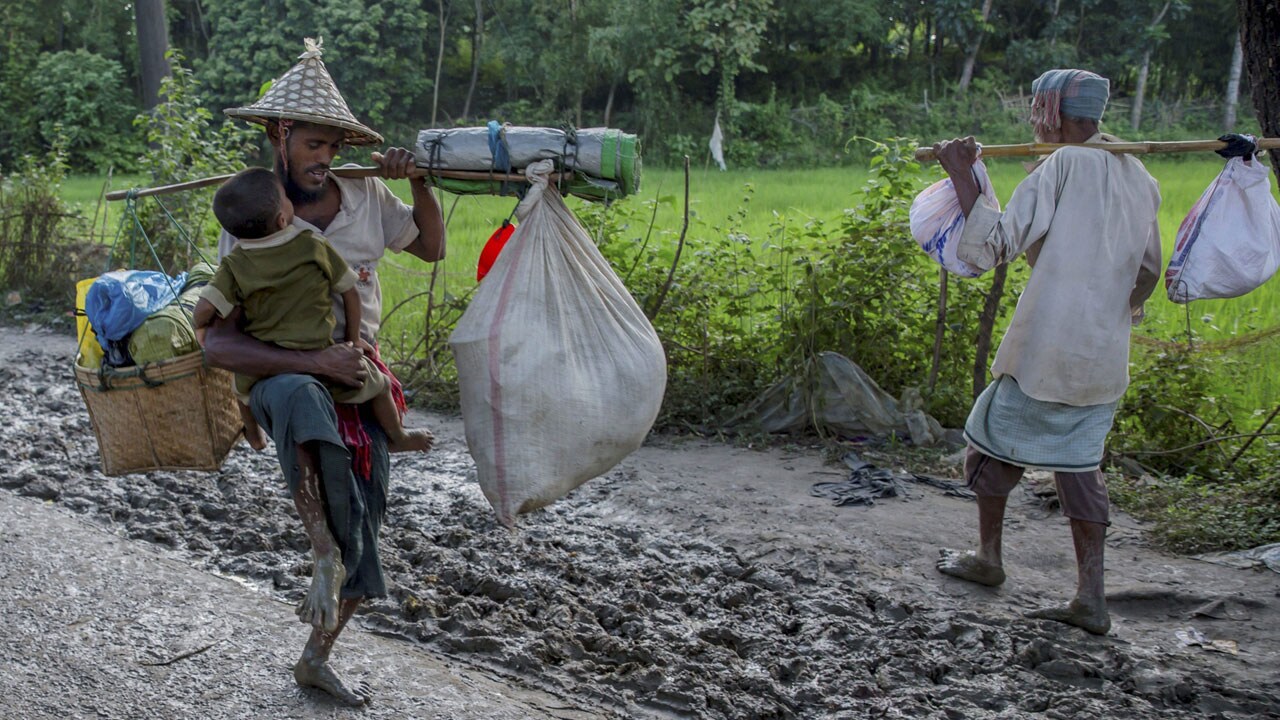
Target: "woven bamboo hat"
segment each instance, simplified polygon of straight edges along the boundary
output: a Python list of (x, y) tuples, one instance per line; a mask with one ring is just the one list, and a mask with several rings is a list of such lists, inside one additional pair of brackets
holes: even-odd
[(298, 57), (300, 61), (282, 76), (274, 81), (260, 99), (249, 106), (225, 109), (224, 114), (266, 126), (273, 120), (289, 119), (342, 128), (346, 131), (345, 142), (351, 145), (378, 145), (384, 142), (383, 136), (356, 120), (321, 60), (322, 41), (305, 38), (305, 52)]

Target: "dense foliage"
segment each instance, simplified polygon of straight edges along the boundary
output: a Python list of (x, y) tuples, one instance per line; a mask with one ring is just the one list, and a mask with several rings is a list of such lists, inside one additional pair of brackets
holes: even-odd
[[(865, 153), (840, 153), (849, 136), (933, 138), (973, 132), (992, 142), (1026, 138), (1019, 99), (1041, 69), (1084, 64), (1114, 81), (1110, 129), (1152, 137), (1215, 131), (1221, 125), (1237, 21), (1232, 0), (1121, 0), (999, 0), (984, 20), (981, 0), (941, 0), (925, 3), (902, 0), (501, 0), (467, 3), (450, 0), (167, 0), (169, 43), (187, 56), (211, 113), (254, 100), (262, 84), (286, 70), (301, 51), (303, 36), (324, 37), (326, 62), (354, 111), (398, 144), (408, 144), (419, 127), (500, 119), (523, 123), (619, 126), (644, 135), (651, 159), (703, 158), (712, 122), (719, 115), (732, 165), (811, 165), (865, 160)], [(0, 167), (48, 147), (52, 123), (83, 125), (69, 148), (74, 170), (127, 165), (140, 136), (121, 126), (121, 105), (142, 110), (133, 4), (80, 0), (9, 0), (0, 14), (0, 109), (9, 121), (10, 135), (0, 149)], [(1138, 132), (1128, 128), (1133, 99), (1144, 82), (1144, 107)], [(1252, 127), (1252, 107), (1244, 102), (1241, 126)], [(973, 81), (964, 77), (971, 59)]]

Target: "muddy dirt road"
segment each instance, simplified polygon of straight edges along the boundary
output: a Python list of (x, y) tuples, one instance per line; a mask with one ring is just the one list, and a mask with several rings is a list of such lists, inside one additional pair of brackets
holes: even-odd
[[(1109, 534), (1107, 579), (1115, 629), (1106, 639), (1047, 622), (1024, 620), (1022, 611), (1069, 595), (1075, 568), (1065, 522), (1029, 495), (1012, 499), (1005, 545), (1011, 580), (1000, 590), (978, 588), (938, 575), (932, 566), (939, 546), (966, 546), (974, 536), (972, 503), (926, 486), (911, 487), (910, 500), (888, 500), (870, 508), (838, 508), (808, 494), (811, 484), (840, 476), (812, 450), (759, 452), (700, 441), (656, 440), (609, 473), (509, 532), (498, 526), (473, 480), (457, 420), (416, 414), (408, 424), (431, 425), (443, 442), (427, 457), (393, 457), (393, 492), (383, 540), (391, 593), (358, 616), (360, 626), (527, 688), (553, 693), (591, 716), (651, 718), (1073, 717), (1280, 717), (1280, 579), (1273, 573), (1234, 570), (1154, 552), (1135, 523), (1121, 516)], [(193, 567), (243, 578), (265, 596), (296, 602), (305, 590), (310, 570), (304, 538), (270, 455), (238, 447), (220, 473), (156, 473), (111, 479), (100, 474), (92, 432), (69, 373), (70, 339), (0, 328), (0, 453), (3, 491), (50, 501), (124, 538), (158, 545)], [(334, 654), (338, 669), (364, 674), (377, 692), (395, 693), (401, 680), (348, 664), (350, 654)], [(1182, 644), (1191, 628), (1212, 640), (1234, 641), (1235, 655)], [(175, 602), (183, 589), (165, 588)], [(0, 675), (0, 691), (15, 689)], [(62, 663), (55, 652), (41, 662)]]

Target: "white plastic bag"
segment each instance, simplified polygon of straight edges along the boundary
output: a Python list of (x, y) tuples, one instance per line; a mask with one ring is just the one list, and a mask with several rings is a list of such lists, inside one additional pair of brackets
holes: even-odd
[(513, 526), (516, 514), (548, 505), (587, 480), (604, 473), (641, 445), (658, 414), (666, 383), (665, 356), (656, 331), (545, 176), (553, 169), (549, 160), (528, 167), (532, 188), (517, 209), (518, 227), (476, 293), (449, 340), (457, 363), (466, 437), (482, 490), (504, 525)]
[(1280, 209), (1271, 192), (1270, 169), (1255, 158), (1247, 164), (1243, 158), (1231, 158), (1218, 176), (1198, 200), (1180, 226), (1176, 236), (1174, 250), (1165, 274), (1165, 285), (1169, 299), (1177, 304), (1199, 299), (1239, 297), (1255, 289), (1272, 277), (1280, 266)]
[[(952, 274), (972, 278), (982, 274), (981, 270), (959, 259), (956, 254), (958, 243), (964, 227), (965, 219), (950, 178), (945, 178), (922, 191), (913, 202), (909, 212), (911, 233), (918, 244), (931, 258)], [(979, 158), (973, 166), (973, 173), (981, 194), (992, 208), (999, 210), (1000, 204), (991, 185), (985, 166)]]

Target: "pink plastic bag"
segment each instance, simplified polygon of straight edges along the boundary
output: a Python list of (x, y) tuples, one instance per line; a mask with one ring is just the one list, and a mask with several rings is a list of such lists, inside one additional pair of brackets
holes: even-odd
[[(928, 187), (917, 196), (910, 209), (910, 225), (912, 236), (929, 257), (951, 273), (964, 277), (978, 277), (983, 271), (957, 258), (956, 250), (966, 221), (950, 178), (946, 178)], [(980, 159), (973, 164), (973, 172), (982, 196), (992, 208), (999, 210), (1000, 204), (991, 185), (985, 166)]]

